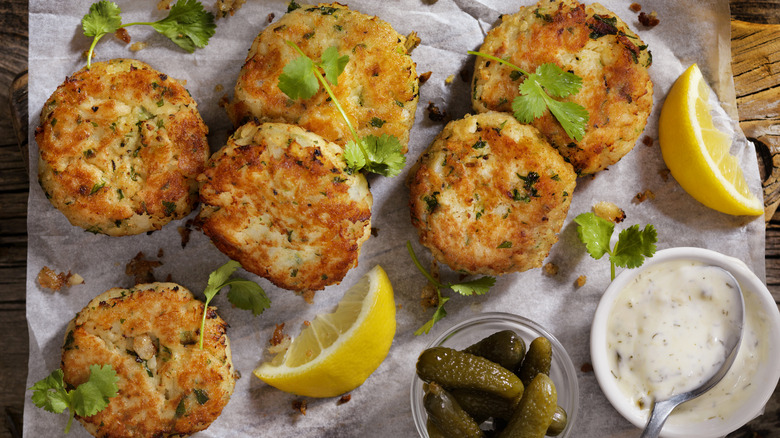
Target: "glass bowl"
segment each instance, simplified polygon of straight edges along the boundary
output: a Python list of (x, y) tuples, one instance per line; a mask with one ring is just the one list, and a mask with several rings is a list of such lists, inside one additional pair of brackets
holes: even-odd
[[(745, 304), (745, 332), (741, 349), (728, 375), (710, 391), (725, 391), (724, 395), (704, 403), (706, 394), (677, 408), (677, 418), (674, 411), (663, 427), (661, 436), (672, 438), (696, 438), (724, 436), (740, 427), (761, 413), (780, 379), (780, 316), (773, 298), (765, 285), (742, 261), (707, 249), (687, 247), (660, 250), (640, 268), (622, 272), (610, 285), (602, 296), (596, 311), (591, 331), (591, 357), (595, 375), (602, 390), (613, 407), (625, 418), (639, 428), (644, 428), (649, 414), (649, 405), (641, 410), (621, 388), (611, 369), (606, 338), (609, 316), (616, 300), (624, 288), (646, 269), (666, 262), (688, 260), (721, 267), (730, 272), (739, 282), (743, 292)], [(719, 415), (704, 414), (702, 409), (710, 409), (708, 405), (721, 406), (730, 401), (732, 406)], [(748, 355), (745, 343), (756, 345), (756, 353)], [(747, 388), (748, 393), (739, 395), (736, 388)], [(752, 336), (753, 341), (748, 341), (747, 336)]]
[[(552, 362), (550, 376), (555, 385), (558, 398), (558, 405), (564, 408), (567, 413), (568, 421), (566, 428), (558, 437), (564, 438), (572, 436), (577, 417), (579, 405), (579, 390), (575, 368), (569, 356), (559, 341), (548, 331), (537, 323), (517, 315), (506, 313), (492, 312), (494, 313), (483, 313), (467, 319), (455, 325), (430, 342), (426, 348), (437, 346), (443, 346), (461, 350), (492, 334), (502, 330), (512, 330), (524, 340), (527, 347), (535, 337), (545, 336), (552, 344)], [(411, 402), (412, 412), (417, 430), (421, 438), (429, 438), (426, 428), (427, 415), (423, 403), (423, 381), (415, 374), (412, 381), (411, 392)]]

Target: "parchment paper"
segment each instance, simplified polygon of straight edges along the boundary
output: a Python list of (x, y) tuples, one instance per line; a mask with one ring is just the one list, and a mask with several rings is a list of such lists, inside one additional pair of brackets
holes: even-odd
[[(572, 219), (599, 201), (611, 201), (626, 210), (627, 220), (616, 228), (653, 223), (658, 231), (659, 249), (680, 246), (706, 247), (742, 259), (764, 279), (764, 224), (762, 218), (731, 217), (706, 208), (686, 194), (672, 177), (664, 179), (658, 172), (665, 168), (656, 140), (651, 148), (640, 143), (621, 161), (593, 177), (579, 178), (565, 226), (547, 260), (559, 265), (560, 273), (550, 278), (539, 269), (501, 277), (487, 296), (471, 298), (456, 296), (446, 305), (450, 316), (437, 324), (429, 335), (417, 337), (412, 333), (432, 315), (419, 305), (419, 291), (427, 281), (414, 269), (404, 245), (411, 240), (426, 266), (431, 254), (419, 245), (409, 218), (407, 190), (403, 183), (409, 168), (444, 125), (429, 120), (425, 108), (430, 100), (455, 119), (469, 112), (468, 85), (458, 77), (462, 69), (471, 72), (473, 61), (465, 52), (479, 47), (486, 32), (502, 13), (512, 13), (529, 0), (398, 0), (388, 1), (350, 0), (349, 7), (382, 17), (404, 35), (416, 30), (423, 42), (413, 53), (419, 73), (434, 72), (422, 89), (405, 172), (396, 178), (369, 177), (374, 198), (373, 225), (379, 232), (364, 244), (359, 263), (340, 284), (317, 293), (314, 305), (259, 278), (274, 304), (260, 318), (231, 307), (223, 294), (212, 302), (229, 325), (235, 366), (241, 373), (231, 400), (218, 420), (200, 437), (416, 436), (408, 397), (417, 355), (432, 338), (453, 324), (482, 311), (510, 311), (534, 320), (548, 328), (564, 345), (578, 370), (589, 361), (589, 329), (597, 302), (609, 282), (608, 262), (591, 260), (578, 240)], [(28, 386), (60, 366), (60, 350), (67, 322), (94, 296), (114, 286), (132, 286), (132, 279), (124, 274), (125, 264), (141, 250), (152, 259), (162, 247), (164, 265), (154, 272), (159, 280), (169, 275), (201, 297), (209, 272), (228, 260), (197, 230), (184, 250), (175, 222), (152, 234), (119, 238), (91, 234), (70, 225), (61, 213), (49, 204), (37, 182), (37, 148), (33, 134), (43, 102), (65, 78), (86, 64), (81, 55), (91, 42), (81, 34), (80, 19), (88, 10), (91, 0), (30, 1), (29, 113), (31, 180), (28, 223), (29, 235), (27, 297), (30, 350)], [(333, 308), (345, 290), (375, 264), (383, 265), (393, 283), (397, 308), (397, 333), (388, 357), (372, 376), (352, 394), (351, 402), (338, 406), (335, 399), (308, 399), (308, 412), (304, 417), (290, 407), (296, 397), (267, 386), (250, 374), (263, 357), (274, 323), (286, 322), (287, 333), (296, 334), (302, 322)], [(149, 47), (136, 53), (109, 35), (97, 45), (98, 61), (118, 57), (135, 57), (176, 78), (184, 79), (211, 131), (212, 151), (222, 146), (230, 125), (217, 100), (231, 92), (253, 38), (268, 25), (270, 13), (280, 17), (286, 10), (286, 1), (249, 1), (235, 16), (219, 20), (217, 31), (207, 47), (189, 55), (150, 29), (135, 27), (128, 29), (134, 41), (148, 41)], [(626, 1), (602, 1), (636, 30), (653, 53), (654, 108), (644, 134), (657, 140), (657, 122), (661, 104), (673, 81), (695, 61), (735, 115), (729, 48), (729, 9), (727, 1), (643, 0), (643, 11), (657, 11), (661, 24), (652, 29), (642, 27)], [(592, 372), (578, 372), (581, 402), (576, 437), (635, 437), (637, 430), (615, 412), (601, 392)], [(60, 437), (67, 419), (33, 407), (28, 390), (23, 429), (27, 437)], [(43, 266), (81, 274), (87, 283), (56, 292), (41, 289), (34, 279)], [(761, 194), (754, 148), (738, 132), (735, 147), (754, 193)], [(124, 23), (164, 17), (152, 1), (120, 1)], [(632, 201), (636, 194), (649, 188), (657, 197), (641, 203)], [(80, 425), (74, 425), (70, 437), (89, 436)], [(573, 285), (579, 275), (587, 275), (587, 284), (579, 289)], [(456, 79), (449, 85), (444, 80), (451, 75)]]

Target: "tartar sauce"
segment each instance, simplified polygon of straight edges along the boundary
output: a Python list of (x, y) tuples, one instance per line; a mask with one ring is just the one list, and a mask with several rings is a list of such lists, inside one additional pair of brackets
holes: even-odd
[[(607, 328), (608, 359), (611, 371), (625, 395), (640, 408), (649, 412), (653, 400), (662, 400), (698, 387), (715, 373), (727, 355), (726, 347), (729, 337), (734, 336), (739, 303), (725, 274), (719, 270), (694, 261), (670, 261), (650, 267), (640, 274), (620, 292), (609, 317)], [(697, 399), (681, 404), (670, 416), (669, 423), (697, 421), (724, 416), (742, 403), (751, 393), (750, 382), (765, 351), (759, 348), (758, 333), (766, 334), (766, 318), (756, 298), (743, 287), (746, 308), (743, 338), (738, 355), (729, 373), (718, 385)]]

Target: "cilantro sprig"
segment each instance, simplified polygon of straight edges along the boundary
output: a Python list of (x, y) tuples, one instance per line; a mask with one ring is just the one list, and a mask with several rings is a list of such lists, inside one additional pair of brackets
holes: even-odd
[(488, 292), (490, 288), (494, 285), (496, 280), (494, 277), (484, 276), (473, 280), (457, 283), (442, 283), (431, 275), (420, 263), (416, 256), (411, 244), (408, 240), (406, 244), (409, 253), (417, 269), (427, 278), (429, 282), (436, 289), (438, 300), (438, 306), (431, 319), (418, 329), (414, 334), (419, 335), (429, 333), (434, 324), (444, 318), (447, 314), (444, 305), (450, 298), (442, 295), (441, 288), (449, 288), (460, 294), (465, 296), (478, 295), (482, 295)]
[(402, 153), (402, 145), (396, 137), (385, 134), (380, 136), (370, 135), (359, 138), (349, 118), (328, 84), (338, 85), (338, 78), (350, 60), (348, 55), (339, 56), (337, 46), (328, 47), (323, 53), (319, 62), (312, 61), (294, 42), (285, 41), (298, 52), (299, 56), (285, 65), (278, 81), (278, 88), (291, 99), (308, 99), (318, 92), (321, 84), (341, 115), (350, 131), (352, 138), (345, 146), (344, 157), (349, 168), (353, 171), (364, 170), (389, 177), (398, 176), (405, 164), (405, 157)]
[(599, 259), (605, 254), (609, 254), (611, 269), (611, 280), (615, 280), (615, 267), (634, 268), (641, 266), (646, 258), (652, 257), (656, 251), (657, 233), (653, 225), (649, 224), (642, 230), (638, 225), (634, 225), (620, 232), (615, 246), (610, 249), (610, 242), (614, 229), (614, 223), (597, 216), (592, 212), (579, 214), (573, 221), (578, 224), (577, 232), (580, 240), (584, 243), (589, 254), (595, 259)]
[(61, 369), (54, 370), (49, 376), (38, 381), (29, 389), (33, 391), (31, 399), (36, 406), (52, 413), (61, 414), (68, 408), (69, 418), (65, 428), (65, 433), (69, 433), (74, 416), (87, 417), (94, 415), (106, 408), (109, 403), (109, 399), (116, 396), (118, 392), (117, 383), (119, 379), (111, 365), (95, 365), (89, 366), (90, 374), (88, 380), (70, 391), (66, 389), (63, 379), (64, 374)]
[(211, 300), (225, 287), (229, 287), (228, 296), (228, 300), (237, 307), (244, 310), (251, 310), (254, 316), (260, 315), (265, 309), (270, 307), (271, 302), (260, 285), (252, 281), (236, 277), (232, 277), (233, 273), (241, 266), (239, 262), (231, 260), (226, 263), (211, 273), (204, 294), (206, 298), (200, 329), (199, 344), (199, 348), (203, 350), (205, 323), (208, 306)]
[(87, 57), (87, 67), (91, 67), (91, 60), (96, 44), (104, 35), (115, 32), (119, 29), (135, 25), (147, 25), (152, 27), (157, 31), (170, 39), (181, 48), (191, 53), (197, 48), (201, 48), (206, 46), (210, 37), (214, 35), (216, 27), (213, 14), (204, 10), (202, 4), (196, 0), (178, 0), (171, 8), (167, 17), (155, 22), (138, 22), (122, 24), (120, 7), (113, 2), (103, 0), (91, 5), (89, 11), (82, 19), (82, 27), (85, 36), (93, 38)]
[(548, 63), (538, 66), (534, 73), (530, 73), (511, 63), (506, 60), (484, 53), (476, 51), (467, 51), (468, 54), (479, 56), (495, 61), (510, 67), (527, 78), (519, 86), (520, 95), (513, 100), (512, 107), (515, 118), (522, 123), (528, 123), (544, 114), (545, 110), (549, 110), (559, 122), (569, 137), (577, 141), (581, 140), (584, 136), (589, 114), (585, 108), (575, 102), (559, 101), (553, 98), (564, 98), (578, 93), (582, 85), (582, 79), (573, 73), (564, 71), (554, 63)]

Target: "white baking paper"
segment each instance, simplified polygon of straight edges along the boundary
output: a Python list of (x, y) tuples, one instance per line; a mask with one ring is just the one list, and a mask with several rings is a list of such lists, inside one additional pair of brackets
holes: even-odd
[[(611, 201), (624, 209), (628, 219), (617, 228), (652, 223), (658, 229), (659, 248), (690, 246), (709, 248), (744, 260), (760, 278), (764, 278), (764, 218), (733, 217), (707, 209), (684, 192), (673, 178), (664, 179), (660, 173), (665, 167), (656, 141), (649, 147), (640, 142), (624, 159), (594, 177), (579, 178), (567, 221), (547, 260), (561, 268), (556, 276), (545, 276), (540, 269), (500, 277), (491, 292), (480, 297), (453, 296), (447, 307), (449, 315), (423, 337), (412, 333), (431, 317), (432, 309), (423, 309), (419, 303), (420, 289), (427, 283), (408, 257), (405, 242), (412, 241), (425, 266), (431, 254), (417, 243), (417, 233), (410, 223), (407, 190), (403, 183), (409, 168), (444, 125), (428, 119), (425, 108), (430, 101), (456, 119), (470, 111), (468, 84), (459, 78), (462, 70), (471, 71), (473, 60), (465, 51), (476, 49), (499, 15), (533, 3), (527, 0), (392, 0), (386, 1), (350, 0), (349, 7), (388, 20), (402, 35), (416, 30), (423, 43), (412, 53), (419, 73), (432, 71), (430, 79), (422, 86), (405, 172), (397, 178), (369, 177), (374, 198), (373, 225), (379, 232), (364, 244), (358, 265), (342, 282), (317, 293), (314, 305), (259, 278), (272, 300), (272, 307), (259, 317), (231, 307), (223, 294), (212, 302), (229, 325), (235, 366), (241, 373), (232, 398), (219, 419), (198, 437), (415, 437), (409, 394), (416, 356), (433, 337), (455, 323), (482, 311), (509, 311), (536, 321), (550, 330), (565, 346), (577, 370), (589, 361), (589, 329), (597, 302), (610, 281), (608, 261), (591, 259), (577, 238), (572, 219), (599, 201)], [(28, 223), (29, 234), (27, 300), (30, 347), (28, 387), (60, 366), (60, 350), (67, 322), (94, 296), (112, 287), (133, 285), (123, 268), (140, 250), (153, 260), (161, 247), (164, 265), (154, 271), (158, 279), (172, 278), (200, 296), (210, 272), (228, 260), (197, 230), (184, 249), (175, 222), (152, 234), (118, 238), (88, 233), (73, 226), (46, 200), (37, 182), (37, 148), (33, 134), (42, 104), (65, 78), (85, 65), (82, 53), (91, 42), (81, 34), (80, 19), (89, 9), (90, 0), (30, 0), (29, 108), (31, 180)], [(288, 333), (296, 334), (302, 322), (333, 308), (346, 289), (377, 263), (385, 268), (394, 286), (397, 309), (397, 333), (387, 359), (362, 386), (351, 392), (351, 401), (337, 406), (337, 399), (309, 399), (305, 417), (292, 409), (291, 402), (299, 398), (267, 386), (250, 373), (260, 363), (275, 323), (285, 322)], [(233, 16), (219, 20), (217, 31), (207, 47), (190, 55), (147, 28), (129, 27), (133, 41), (149, 42), (149, 47), (136, 53), (110, 35), (101, 40), (96, 49), (98, 61), (120, 56), (137, 58), (186, 83), (211, 131), (211, 150), (221, 147), (230, 129), (229, 121), (217, 101), (231, 91), (253, 38), (269, 24), (269, 13), (278, 18), (287, 10), (285, 0), (250, 1)], [(626, 0), (602, 2), (636, 30), (653, 53), (654, 107), (644, 134), (657, 140), (657, 119), (665, 94), (685, 68), (696, 61), (734, 115), (734, 93), (729, 61), (729, 8), (727, 0), (680, 2), (673, 0), (643, 0), (643, 11), (656, 11), (661, 23), (651, 30), (641, 26)], [(574, 437), (636, 437), (638, 431), (612, 408), (600, 390), (592, 372), (578, 371), (580, 406)], [(31, 405), (28, 391), (24, 415), (24, 435), (32, 438), (61, 436), (67, 416), (50, 414)], [(87, 283), (57, 292), (41, 289), (34, 279), (43, 266), (81, 274)], [(761, 194), (754, 148), (738, 132), (735, 147), (754, 193)], [(154, 8), (157, 1), (120, 1), (124, 22), (147, 21), (165, 16)], [(655, 193), (655, 199), (637, 203), (633, 197), (647, 189)], [(75, 423), (70, 437), (89, 436), (81, 426)], [(573, 284), (578, 276), (587, 275), (587, 283), (579, 289)], [(452, 278), (454, 274), (444, 269), (443, 276)]]

